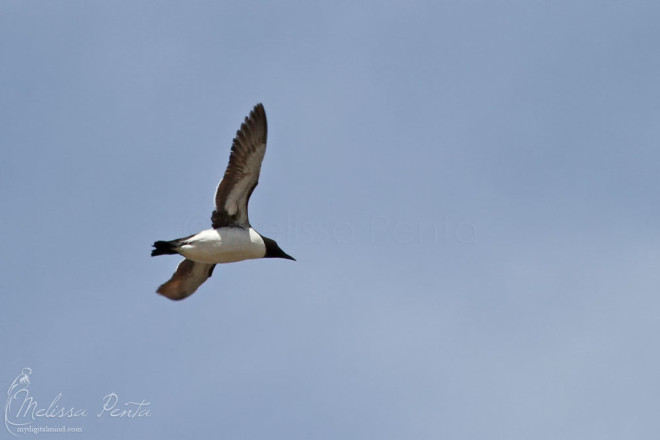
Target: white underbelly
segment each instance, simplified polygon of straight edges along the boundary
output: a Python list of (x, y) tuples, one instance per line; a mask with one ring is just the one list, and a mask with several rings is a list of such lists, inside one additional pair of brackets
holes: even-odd
[(188, 239), (181, 247), (177, 249), (180, 254), (191, 260), (202, 263), (227, 263), (240, 261), (250, 259), (263, 258), (266, 252), (265, 245), (258, 233), (251, 228), (247, 229), (237, 228), (220, 228), (218, 229), (211, 229), (203, 231)]

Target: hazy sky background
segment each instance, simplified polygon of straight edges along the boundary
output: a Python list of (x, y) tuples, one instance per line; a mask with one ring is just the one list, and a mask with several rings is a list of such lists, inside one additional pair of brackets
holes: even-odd
[[(37, 420), (35, 426), (83, 427), (83, 434), (49, 434), (58, 438), (379, 439), (599, 440), (656, 438), (660, 433), (660, 252), (658, 171), (660, 164), (660, 3), (649, 1), (531, 1), (281, 2), (2, 0), (0, 4), (0, 388), (2, 395), (25, 366), (32, 369), (30, 393), (45, 408), (61, 392), (59, 406), (88, 409), (86, 418)], [(264, 102), (269, 122), (269, 141), (259, 186), (250, 201), (251, 224), (299, 260), (254, 260), (217, 267), (213, 277), (185, 302), (172, 302), (155, 294), (156, 287), (171, 276), (179, 258), (149, 256), (152, 241), (184, 236), (209, 227), (215, 188), (227, 163), (231, 141), (244, 117), (256, 102)], [(152, 416), (134, 419), (97, 417), (104, 396), (114, 391), (123, 402), (148, 400)]]

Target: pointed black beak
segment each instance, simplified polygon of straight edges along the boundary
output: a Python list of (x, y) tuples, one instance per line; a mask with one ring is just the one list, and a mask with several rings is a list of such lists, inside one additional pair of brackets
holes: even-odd
[(266, 256), (268, 257), (272, 257), (277, 258), (287, 259), (291, 260), (296, 261), (295, 258), (287, 254), (278, 246), (276, 249), (272, 249), (270, 254)]
[(282, 258), (291, 260), (295, 261), (297, 260), (293, 257), (283, 252), (281, 253), (284, 254), (280, 257)]
[(264, 242), (266, 249), (266, 253), (264, 258), (281, 258), (296, 261), (293, 257), (287, 254), (279, 247), (275, 241), (267, 237), (261, 236)]

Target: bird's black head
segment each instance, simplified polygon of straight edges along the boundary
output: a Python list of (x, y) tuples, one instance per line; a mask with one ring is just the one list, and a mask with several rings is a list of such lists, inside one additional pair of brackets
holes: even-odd
[(296, 261), (294, 258), (284, 252), (278, 245), (275, 241), (269, 238), (261, 236), (265, 244), (266, 249), (266, 253), (264, 258), (282, 258), (291, 260)]

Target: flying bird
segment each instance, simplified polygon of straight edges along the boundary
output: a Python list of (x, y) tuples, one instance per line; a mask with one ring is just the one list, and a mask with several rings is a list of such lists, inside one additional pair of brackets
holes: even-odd
[(216, 264), (235, 262), (249, 259), (268, 258), (282, 258), (296, 261), (281, 249), (275, 241), (258, 233), (250, 224), (248, 217), (248, 205), (249, 199), (258, 182), (262, 161), (266, 150), (267, 132), (267, 121), (263, 104), (257, 104), (243, 122), (233, 141), (228, 166), (215, 194), (215, 209), (211, 215), (212, 228), (187, 237), (166, 241), (155, 241), (151, 256), (179, 254), (185, 258), (178, 266), (172, 278), (157, 289), (157, 293), (173, 300), (181, 300), (193, 294), (212, 274)]

